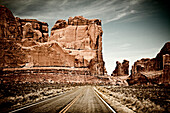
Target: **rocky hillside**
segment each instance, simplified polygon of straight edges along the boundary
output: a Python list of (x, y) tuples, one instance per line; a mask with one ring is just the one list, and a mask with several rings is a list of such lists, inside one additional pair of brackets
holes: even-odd
[(170, 42), (167, 42), (163, 47), (159, 53), (158, 53), (156, 57), (151, 59), (147, 58), (136, 61), (132, 67), (131, 74), (130, 78), (128, 80), (129, 84), (169, 84), (170, 82), (170, 50)]

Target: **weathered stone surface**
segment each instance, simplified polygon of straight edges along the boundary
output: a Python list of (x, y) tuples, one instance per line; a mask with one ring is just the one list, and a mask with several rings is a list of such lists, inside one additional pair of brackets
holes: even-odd
[(125, 60), (121, 63), (118, 61), (116, 63), (116, 67), (112, 74), (112, 76), (128, 76), (129, 74), (129, 61)]
[(21, 26), (20, 22), (19, 22), (18, 18), (15, 18), (10, 10), (4, 6), (0, 5), (0, 38), (18, 38), (18, 39), (22, 37)]
[(167, 42), (161, 50), (157, 55), (155, 58), (151, 59), (147, 58), (136, 61), (132, 67), (131, 74), (130, 78), (128, 80), (129, 84), (170, 84), (170, 66), (170, 42)]
[[(2, 38), (1, 42), (1, 48), (2, 52), (0, 56), (1, 60), (0, 64), (1, 68), (8, 67), (32, 68), (35, 67), (56, 67), (82, 68), (87, 68), (90, 70), (90, 74), (93, 75), (99, 74), (102, 75), (106, 74), (106, 70), (104, 66), (104, 63), (102, 55), (102, 33), (103, 33), (101, 25), (101, 20), (97, 19), (93, 19), (89, 20), (81, 16), (77, 16), (73, 18), (71, 16), (68, 21), (64, 20), (58, 20), (53, 27), (51, 31), (51, 36), (49, 39), (48, 32), (48, 24), (44, 22), (41, 22), (35, 19), (21, 19), (17, 17), (15, 18), (12, 14), (10, 10), (3, 6), (1, 6), (2, 15), (0, 17), (1, 21), (1, 25), (0, 34)], [(13, 37), (13, 40), (9, 39)], [(19, 40), (15, 39), (19, 38)]]
[(74, 83), (91, 84), (112, 84), (112, 82), (110, 80), (110, 76), (91, 76), (90, 74), (90, 70), (87, 68), (77, 68), (59, 67), (34, 67), (30, 68), (9, 68), (3, 69), (3, 73), (4, 77), (2, 76), (0, 76), (1, 82), (3, 81), (3, 83), (10, 82), (24, 82), (22, 83), (29, 82), (33, 82), (44, 83), (48, 82), (65, 83)]
[(170, 76), (169, 78), (170, 74), (170, 54), (167, 54), (163, 55), (163, 73), (162, 82), (164, 83), (168, 83), (166, 84), (170, 83)]
[(27, 61), (26, 62), (27, 57), (20, 46), (17, 44), (21, 41), (17, 40), (13, 39), (15, 38), (10, 39), (4, 38), (0, 38), (0, 69), (6, 67), (19, 67), (25, 64)]
[(48, 34), (48, 24), (44, 22), (41, 22), (35, 19), (19, 19), (20, 24), (21, 22), (23, 36), (23, 40), (28, 39), (28, 38), (39, 42), (47, 42), (49, 37)]
[(23, 39), (28, 38), (41, 42), (47, 42), (48, 38), (49, 38), (48, 33), (48, 24), (44, 22), (41, 22), (35, 19), (21, 19), (18, 17), (14, 17), (12, 13), (9, 9), (4, 6), (0, 5), (0, 37), (3, 38), (8, 38)]
[(35, 66), (63, 66), (74, 67), (74, 64), (75, 56), (72, 56), (67, 53), (68, 52), (63, 51), (63, 50), (56, 42), (52, 42), (51, 40), (51, 42), (41, 43), (37, 43), (36, 45), (29, 47), (25, 47), (21, 46), (21, 47), (26, 55), (27, 55), (28, 59), (27, 58), (27, 63), (32, 63), (34, 67)]
[(91, 73), (94, 74), (99, 74), (103, 75), (104, 73), (104, 64), (102, 54), (102, 34), (103, 32), (101, 26), (101, 20), (97, 19), (93, 19), (89, 20), (81, 16), (75, 16), (74, 18), (70, 17), (68, 20), (68, 22), (64, 20), (58, 20), (54, 26), (53, 27), (51, 33), (50, 41), (53, 40), (57, 41), (57, 42), (60, 46), (61, 47), (71, 55), (74, 55), (75, 57), (75, 67), (87, 67), (87, 66), (91, 69)]

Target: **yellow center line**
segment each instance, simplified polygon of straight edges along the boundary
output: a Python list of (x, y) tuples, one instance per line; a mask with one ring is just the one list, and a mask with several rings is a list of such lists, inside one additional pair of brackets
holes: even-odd
[(58, 113), (65, 113), (77, 100), (82, 94), (81, 92), (77, 97), (64, 108)]

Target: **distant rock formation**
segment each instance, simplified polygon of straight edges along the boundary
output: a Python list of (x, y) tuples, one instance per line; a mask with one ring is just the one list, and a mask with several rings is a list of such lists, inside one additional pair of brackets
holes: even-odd
[(169, 84), (170, 82), (170, 50), (170, 42), (167, 42), (161, 50), (157, 55), (155, 58), (151, 59), (147, 58), (136, 61), (132, 67), (131, 74), (130, 78), (128, 80), (129, 84)]
[(129, 74), (129, 61), (128, 60), (124, 60), (121, 64), (118, 60), (116, 63), (116, 67), (112, 74), (112, 76), (128, 76)]
[(93, 19), (89, 20), (81, 16), (75, 16), (74, 18), (70, 17), (67, 22), (66, 20), (58, 20), (55, 24), (51, 30), (51, 37), (48, 36), (48, 24), (44, 22), (41, 22), (35, 19), (21, 19), (17, 17), (14, 17), (10, 10), (3, 6), (0, 6), (1, 10), (0, 14), (0, 22), (1, 26), (0, 31), (1, 42), (0, 46), (1, 48), (0, 59), (0, 64), (1, 68), (8, 67), (21, 67), (25, 68), (40, 67), (54, 67), (61, 66), (59, 67), (82, 68), (88, 68), (91, 75), (103, 75), (107, 73), (104, 64), (102, 53), (102, 33), (103, 33), (101, 25), (101, 20), (97, 19)]

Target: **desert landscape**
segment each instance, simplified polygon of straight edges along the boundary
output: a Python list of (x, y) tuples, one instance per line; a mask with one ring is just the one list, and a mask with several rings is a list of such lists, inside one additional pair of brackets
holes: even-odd
[(170, 112), (169, 105), (170, 107), (170, 41), (166, 42), (159, 52), (152, 58), (140, 58), (131, 66), (128, 59), (124, 58), (123, 62), (119, 61), (116, 61), (116, 67), (111, 69), (114, 71), (110, 74), (107, 71), (106, 65), (103, 56), (103, 32), (102, 20), (98, 19), (88, 19), (82, 16), (69, 17), (68, 20), (58, 19), (53, 26), (50, 31), (48, 23), (34, 19), (24, 19), (14, 16), (10, 9), (3, 5), (0, 5), (0, 111), (3, 112), (48, 112), (53, 113), (60, 112), (58, 113), (71, 112), (89, 112), (94, 113), (99, 112), (131, 113), (135, 112), (140, 113), (149, 113), (153, 112), (166, 113)]

